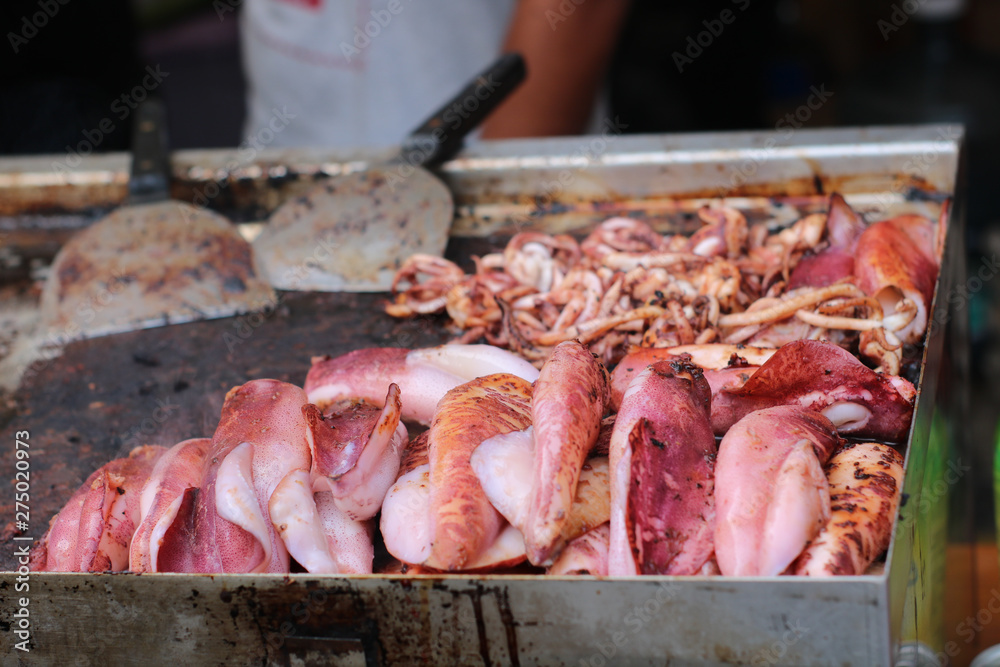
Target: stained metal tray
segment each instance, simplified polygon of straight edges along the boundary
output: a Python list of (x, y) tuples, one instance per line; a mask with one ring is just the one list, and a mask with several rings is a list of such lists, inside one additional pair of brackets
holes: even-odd
[[(738, 579), (725, 577), (557, 578), (530, 576), (405, 576), (33, 574), (19, 581), (14, 528), (13, 488), (0, 499), (0, 646), (5, 662), (152, 664), (534, 664), (805, 665), (915, 665), (913, 645), (927, 655), (943, 649), (944, 526), (951, 475), (944, 463), (962, 424), (962, 385), (955, 382), (967, 365), (956, 286), (965, 276), (959, 165), (963, 131), (954, 125), (765, 133), (593, 137), (483, 143), (440, 168), (459, 205), (450, 256), (464, 260), (518, 229), (580, 230), (617, 213), (641, 216), (662, 230), (689, 228), (698, 205), (720, 196), (752, 216), (793, 217), (824, 204), (827, 193), (837, 190), (872, 220), (913, 209), (936, 217), (944, 197), (952, 196), (945, 256), (934, 302), (931, 331), (923, 351), (915, 417), (906, 452), (905, 496), (883, 572), (859, 577)], [(227, 386), (265, 375), (301, 383), (311, 354), (336, 353), (365, 345), (420, 345), (445, 340), (437, 319), (397, 322), (380, 313), (377, 295), (284, 295), (282, 307), (258, 320), (230, 318), (75, 343), (21, 383), (13, 410), (0, 413), (0, 433), (13, 479), (15, 433), (27, 429), (32, 435), (32, 525), (28, 537), (40, 537), (44, 524), (93, 469), (141, 441), (169, 445), (186, 436), (210, 434)], [(119, 203), (126, 193), (127, 155), (83, 159), (69, 171), (51, 169), (55, 156), (0, 161), (0, 231), (7, 256), (45, 259), (69, 233)], [(174, 196), (218, 209), (243, 223), (248, 235), (269, 210), (323, 174), (356, 169), (385, 157), (377, 152), (325, 153), (289, 150), (248, 155), (233, 151), (197, 151), (174, 154)], [(22, 597), (27, 599), (30, 653), (16, 651)]]

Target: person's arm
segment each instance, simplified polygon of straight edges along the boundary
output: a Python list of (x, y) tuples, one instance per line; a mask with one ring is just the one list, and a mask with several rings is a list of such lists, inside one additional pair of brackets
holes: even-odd
[(484, 124), (483, 138), (503, 138), (578, 134), (583, 131), (592, 111), (593, 103), (604, 79), (620, 30), (630, 4), (627, 0), (519, 0), (504, 46), (504, 51), (519, 51), (525, 57), (528, 75), (521, 88), (497, 109)]

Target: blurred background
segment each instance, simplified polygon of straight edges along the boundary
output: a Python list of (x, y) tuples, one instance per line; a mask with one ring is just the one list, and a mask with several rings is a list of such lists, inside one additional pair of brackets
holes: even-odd
[[(1000, 208), (992, 198), (1000, 173), (1000, 0), (708, 0), (692, 3), (634, 0), (605, 82), (610, 113), (631, 133), (668, 133), (780, 128), (818, 90), (829, 98), (801, 124), (808, 127), (962, 123), (967, 131), (965, 177), (968, 273), (989, 277), (968, 284), (976, 287), (966, 305), (972, 349), (972, 400), (967, 435), (977, 472), (973, 483), (958, 489), (949, 526), (953, 539), (971, 542), (993, 539), (993, 491), (990, 479), (1000, 398), (995, 379), (1000, 371), (1000, 281), (992, 280), (1000, 247)], [(234, 147), (244, 140), (246, 85), (240, 60), (240, 0), (104, 0), (98, 4), (72, 0), (5, 0), (1, 9), (6, 43), (0, 50), (0, 155), (64, 152), (108, 116), (109, 99), (131, 104), (121, 96), (146, 76), (152, 63), (168, 74), (156, 88), (167, 105), (172, 149)], [(96, 152), (128, 150), (130, 114), (126, 113), (91, 141)], [(692, 41), (728, 10), (736, 19), (701, 49)], [(30, 25), (24, 22), (40, 10), (50, 15)]]

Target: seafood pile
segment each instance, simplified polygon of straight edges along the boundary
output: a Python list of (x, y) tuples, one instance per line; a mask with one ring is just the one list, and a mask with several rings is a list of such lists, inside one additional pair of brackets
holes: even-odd
[[(303, 387), (268, 379), (255, 380), (228, 392), (214, 437), (186, 440), (169, 449), (146, 445), (94, 472), (58, 514), (33, 555), (34, 569), (52, 571), (372, 573), (377, 532), (400, 572), (499, 571), (526, 562), (551, 574), (635, 575), (640, 574), (810, 575), (861, 574), (886, 550), (901, 492), (902, 458), (890, 444), (844, 441), (842, 435), (900, 443), (908, 433), (916, 389), (905, 379), (875, 372), (839, 346), (822, 341), (795, 341), (775, 350), (722, 344), (639, 349), (626, 356), (612, 373), (578, 340), (558, 344), (540, 371), (513, 353), (492, 346), (452, 344), (430, 349), (373, 348), (314, 360)], [(425, 429), (411, 438), (403, 421)]]
[(926, 325), (943, 243), (943, 226), (918, 215), (904, 215), (867, 225), (840, 195), (833, 194), (827, 212), (806, 215), (787, 228), (772, 231), (765, 221), (750, 226), (741, 211), (726, 207), (703, 207), (698, 214), (704, 226), (691, 236), (657, 234), (646, 222), (624, 218), (607, 219), (579, 244), (572, 236), (525, 232), (514, 235), (503, 251), (475, 259), (475, 272), (469, 275), (447, 259), (414, 254), (397, 272), (387, 313), (398, 318), (445, 312), (461, 333), (455, 342), (487, 341), (541, 364), (561, 341), (580, 340), (611, 367), (633, 346), (660, 347), (718, 342), (776, 347), (796, 339), (823, 339), (858, 348), (862, 357), (891, 374), (899, 374), (903, 345), (919, 343)]
[(582, 242), (530, 233), (516, 235), (503, 253), (480, 258), (471, 277), (444, 261), (413, 257), (396, 280), (412, 282), (388, 308), (397, 316), (447, 311), (469, 339), (481, 337), (506, 347), (458, 342), (431, 349), (371, 348), (313, 360), (302, 387), (270, 379), (253, 380), (227, 393), (215, 434), (165, 447), (143, 446), (93, 472), (53, 521), (32, 556), (35, 571), (371, 573), (384, 546), (379, 572), (503, 572), (529, 565), (547, 574), (776, 576), (864, 574), (887, 549), (902, 490), (903, 458), (896, 448), (908, 435), (917, 390), (899, 373), (902, 346), (923, 341), (938, 264), (941, 232), (927, 219), (907, 215), (867, 226), (835, 195), (829, 213), (809, 215), (782, 232), (763, 233), (732, 209), (703, 209), (706, 226), (691, 239), (662, 238), (640, 222), (613, 218)]

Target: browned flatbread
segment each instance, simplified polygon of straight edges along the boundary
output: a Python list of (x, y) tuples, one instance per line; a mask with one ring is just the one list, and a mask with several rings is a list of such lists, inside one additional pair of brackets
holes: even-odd
[(275, 302), (275, 294), (258, 268), (251, 246), (241, 237), (233, 225), (222, 216), (174, 200), (153, 204), (121, 208), (74, 236), (58, 253), (41, 297), (41, 323), (51, 339), (68, 340), (223, 316), (260, 309)]

